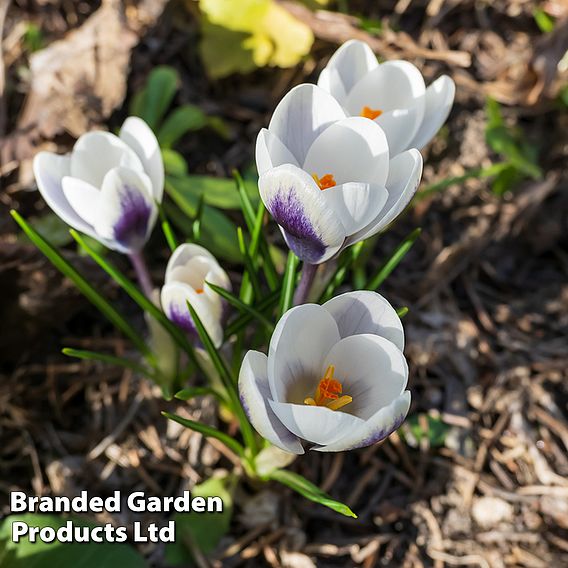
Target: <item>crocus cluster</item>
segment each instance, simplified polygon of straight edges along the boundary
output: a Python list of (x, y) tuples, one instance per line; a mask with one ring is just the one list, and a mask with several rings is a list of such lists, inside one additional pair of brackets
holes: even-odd
[[(289, 248), (308, 266), (330, 261), (345, 248), (386, 229), (406, 208), (418, 188), (422, 172), (422, 149), (438, 131), (451, 109), (455, 89), (453, 81), (444, 75), (427, 87), (419, 70), (407, 61), (390, 61), (380, 64), (367, 44), (351, 40), (338, 49), (320, 75), (317, 85), (303, 84), (292, 89), (277, 106), (267, 129), (262, 129), (256, 141), (256, 161), (259, 174), (259, 195), (279, 227)], [(307, 449), (334, 452), (363, 447), (384, 439), (401, 425), (410, 407), (402, 322), (389, 302), (375, 291), (356, 291), (340, 295), (323, 304), (301, 304), (287, 311), (276, 325), (267, 354), (249, 350), (242, 363), (238, 384), (241, 403), (254, 428), (267, 440), (288, 453), (301, 454)], [(117, 251), (131, 255), (135, 266), (140, 266), (140, 253), (155, 223), (164, 187), (164, 168), (157, 139), (143, 120), (130, 116), (116, 135), (106, 132), (90, 132), (80, 137), (69, 155), (63, 156), (41, 151), (34, 160), (34, 170), (39, 189), (50, 206), (66, 223)], [(190, 303), (216, 347), (222, 346), (227, 303), (209, 284), (231, 291), (230, 278), (211, 253), (200, 245), (186, 243), (175, 249), (168, 263), (159, 302), (166, 316), (197, 343), (199, 334), (187, 307)], [(145, 288), (153, 292), (148, 277)]]
[(422, 157), (419, 151), (435, 134), (446, 119), (454, 97), (454, 82), (444, 75), (426, 89), (421, 73), (408, 61), (392, 61), (380, 64), (367, 44), (359, 41), (350, 41), (343, 45), (333, 56), (319, 78), (318, 85), (302, 84), (291, 90), (276, 107), (268, 128), (261, 130), (257, 138), (256, 153), (260, 194), (266, 206), (279, 226), (286, 242), (299, 258), (310, 264), (319, 264), (333, 258), (345, 248), (382, 231), (404, 210), (416, 192), (422, 174)]

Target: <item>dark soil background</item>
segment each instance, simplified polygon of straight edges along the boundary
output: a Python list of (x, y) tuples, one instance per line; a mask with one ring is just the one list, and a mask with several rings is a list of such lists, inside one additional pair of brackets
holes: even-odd
[[(491, 179), (474, 177), (422, 198), (375, 246), (372, 262), (377, 265), (417, 225), (424, 229), (418, 242), (380, 290), (396, 305), (411, 308), (405, 321), (413, 403), (408, 424), (381, 445), (339, 455), (307, 454), (291, 466), (355, 510), (360, 519), (347, 519), (276, 486), (240, 488), (231, 530), (211, 559), (199, 558), (199, 566), (341, 566), (526, 568), (568, 567), (568, 181), (566, 175), (568, 112), (558, 96), (567, 69), (568, 11), (566, 1), (497, 0), (493, 2), (441, 0), (344, 2), (352, 13), (383, 21), (383, 34), (371, 36), (346, 14), (314, 12), (289, 2), (283, 4), (312, 28), (317, 38), (310, 57), (294, 69), (262, 69), (250, 75), (209, 81), (199, 58), (197, 8), (195, 2), (109, 2), (125, 12), (124, 65), (118, 57), (110, 84), (68, 93), (70, 98), (44, 99), (37, 89), (43, 82), (30, 72), (29, 21), (41, 29), (42, 48), (78, 29), (99, 9), (99, 2), (56, 0), (0, 1), (0, 24), (3, 62), (0, 74), (0, 513), (7, 513), (7, 492), (17, 489), (39, 494), (73, 494), (84, 488), (104, 495), (116, 489), (170, 496), (231, 465), (234, 457), (223, 448), (162, 418), (164, 408), (214, 423), (217, 409), (207, 397), (194, 404), (162, 402), (158, 389), (128, 371), (68, 359), (59, 353), (66, 346), (128, 354), (131, 348), (19, 232), (8, 212), (14, 208), (28, 218), (39, 218), (49, 211), (34, 185), (30, 159), (39, 148), (66, 151), (81, 132), (95, 126), (117, 128), (127, 114), (128, 102), (156, 64), (175, 66), (183, 79), (175, 103), (192, 102), (229, 125), (227, 140), (208, 129), (188, 136), (175, 148), (185, 156), (192, 172), (228, 176), (233, 168), (247, 169), (253, 161), (253, 140), (281, 96), (294, 84), (314, 79), (338, 44), (355, 35), (369, 39), (380, 56), (408, 58), (420, 67), (428, 80), (448, 72), (457, 83), (456, 101), (446, 127), (426, 151), (423, 186), (499, 161), (485, 141), (487, 95), (501, 102), (505, 120), (536, 148), (543, 179), (519, 181), (501, 198), (491, 192)], [(141, 328), (145, 323), (137, 308), (90, 262), (69, 245), (64, 253)], [(157, 230), (148, 251), (155, 282), (162, 282), (167, 251)], [(557, 18), (554, 32), (544, 34), (534, 22), (537, 8)], [(164, 566), (162, 546), (140, 547), (155, 566)], [(113, 260), (128, 271), (125, 261), (113, 254)]]

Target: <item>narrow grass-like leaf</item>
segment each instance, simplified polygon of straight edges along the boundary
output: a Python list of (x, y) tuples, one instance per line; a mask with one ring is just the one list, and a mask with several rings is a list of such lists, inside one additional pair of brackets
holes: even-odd
[[(227, 326), (225, 332), (225, 337), (227, 338), (240, 331), (250, 322), (255, 318), (249, 313), (245, 313), (233, 319)], [(270, 293), (264, 298), (260, 302), (256, 302), (255, 307), (255, 311), (262, 312), (273, 309), (277, 304), (280, 298), (281, 293), (279, 289)]]
[(244, 236), (242, 229), (238, 226), (237, 232), (239, 247), (242, 256), (244, 260), (245, 267), (249, 276), (255, 298), (261, 298), (262, 294), (257, 272), (254, 266), (250, 255), (246, 247)]
[(345, 516), (357, 518), (357, 515), (346, 505), (333, 499), (318, 487), (300, 475), (288, 470), (278, 469), (271, 472), (267, 477), (289, 487), (303, 496), (310, 500), (325, 506)]
[(421, 228), (416, 228), (402, 241), (389, 258), (389, 259), (385, 261), (377, 271), (369, 280), (365, 286), (365, 289), (372, 290), (376, 290), (392, 272), (412, 247), (421, 233)]
[(164, 236), (171, 251), (173, 252), (178, 246), (176, 238), (172, 228), (167, 218), (163, 207), (161, 203), (157, 203), (159, 213), (161, 222), (161, 226)]
[(242, 407), (235, 385), (236, 382), (227, 364), (213, 343), (208, 333), (194, 308), (187, 302), (188, 309), (201, 341), (221, 379), (227, 392), (232, 409), (237, 417), (241, 427), (241, 431), (247, 447), (254, 453), (256, 450), (256, 440), (254, 434)]
[(198, 396), (211, 395), (215, 396), (220, 402), (226, 404), (226, 399), (218, 392), (215, 389), (207, 387), (189, 387), (179, 391), (175, 393), (174, 398), (179, 400), (186, 401)]
[(397, 309), (396, 312), (399, 317), (402, 318), (409, 313), (409, 309), (407, 306), (403, 306), (403, 307)]
[[(233, 174), (241, 201), (241, 207), (247, 228), (251, 234), (254, 234), (256, 221), (257, 221), (252, 203), (248, 194), (245, 188), (245, 183), (242, 177), (238, 171), (234, 169)], [(271, 257), (268, 244), (260, 231), (259, 238), (259, 247), (263, 260), (263, 269), (269, 286), (273, 291), (278, 285), (278, 275)]]
[(245, 452), (243, 446), (230, 436), (213, 427), (166, 412), (162, 412), (163, 416), (180, 424), (190, 429), (200, 433), (206, 437), (211, 437), (217, 439), (239, 456), (244, 458)]
[(155, 366), (155, 358), (143, 338), (105, 298), (101, 296), (81, 274), (67, 261), (63, 258), (53, 246), (38, 233), (15, 211), (11, 211), (11, 215), (34, 244), (50, 261), (59, 271), (72, 280), (77, 287), (110, 322), (129, 338), (140, 352), (144, 354), (151, 363)]
[(282, 316), (288, 309), (292, 307), (296, 278), (296, 273), (299, 262), (298, 258), (291, 250), (288, 255), (287, 262), (284, 274), (280, 302), (280, 316)]
[(207, 285), (240, 311), (251, 315), (251, 317), (256, 319), (264, 325), (269, 332), (273, 331), (274, 327), (273, 323), (268, 318), (251, 306), (245, 303), (227, 290), (209, 282), (206, 282)]
[(327, 285), (318, 300), (318, 303), (323, 303), (332, 298), (338, 288), (340, 287), (348, 273), (350, 268), (358, 257), (364, 245), (364, 240), (347, 249), (340, 259), (335, 271), (329, 280)]
[(146, 368), (132, 360), (112, 355), (106, 354), (85, 350), (80, 350), (72, 348), (63, 348), (62, 353), (67, 356), (85, 360), (100, 362), (129, 369), (142, 375), (154, 379), (154, 376), (150, 369)]

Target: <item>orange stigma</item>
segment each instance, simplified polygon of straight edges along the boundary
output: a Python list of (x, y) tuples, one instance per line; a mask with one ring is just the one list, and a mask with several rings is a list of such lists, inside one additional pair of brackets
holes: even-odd
[(333, 410), (337, 410), (352, 402), (352, 397), (347, 395), (340, 396), (342, 393), (342, 384), (334, 378), (334, 365), (329, 365), (325, 373), (324, 377), (320, 380), (316, 389), (314, 397), (308, 397), (304, 400), (304, 404), (315, 406), (323, 406)]
[(360, 114), (361, 117), (367, 118), (373, 120), (380, 116), (380, 115), (384, 112), (378, 109), (373, 109), (368, 106), (364, 106)]
[(195, 289), (195, 291), (197, 294), (202, 294), (204, 293), (204, 289), (202, 288)]
[(320, 189), (320, 190), (324, 190), (336, 186), (336, 182), (334, 178), (333, 174), (326, 174), (320, 178), (313, 172), (312, 176), (314, 180)]

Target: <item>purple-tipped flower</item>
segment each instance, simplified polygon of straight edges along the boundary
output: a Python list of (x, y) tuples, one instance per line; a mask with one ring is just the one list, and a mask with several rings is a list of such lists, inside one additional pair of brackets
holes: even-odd
[(410, 405), (410, 392), (406, 390), (408, 367), (403, 353), (404, 333), (400, 319), (390, 304), (379, 294), (369, 291), (357, 291), (340, 295), (322, 305), (304, 304), (291, 309), (279, 321), (270, 342), (268, 356), (257, 351), (249, 351), (244, 358), (239, 375), (239, 393), (244, 408), (252, 424), (259, 433), (274, 445), (288, 452), (302, 454), (306, 445), (317, 451), (341, 451), (368, 446), (385, 438), (399, 427), (406, 416)]
[(97, 239), (109, 248), (125, 253), (135, 253), (143, 247), (153, 228), (157, 217), (157, 204), (162, 200), (164, 180), (164, 167), (157, 139), (145, 122), (137, 117), (129, 117), (124, 123), (118, 136), (105, 131), (92, 131), (81, 136), (75, 144), (71, 153), (65, 156), (43, 151), (35, 156), (33, 166), (38, 187), (47, 203), (60, 218), (75, 229)]
[(223, 338), (223, 320), (225, 308), (225, 300), (206, 283), (209, 282), (230, 292), (231, 286), (228, 276), (211, 253), (201, 246), (193, 244), (182, 244), (173, 253), (166, 268), (165, 283), (161, 291), (161, 302), (164, 312), (170, 320), (174, 322), (189, 335), (197, 339), (197, 331), (188, 309), (188, 301), (196, 312), (216, 347), (221, 345)]
[(421, 73), (412, 63), (401, 60), (394, 60), (379, 64), (375, 55), (367, 44), (358, 40), (350, 40), (341, 46), (334, 54), (319, 76), (318, 85), (332, 95), (344, 108), (348, 116), (364, 116), (373, 120), (385, 131), (392, 157), (410, 148), (422, 148), (433, 138), (445, 121), (452, 107), (455, 93), (455, 85), (452, 79), (446, 75), (441, 76), (427, 88)]
[(256, 161), (259, 174), (259, 190), (264, 203), (279, 226), (288, 245), (300, 259), (313, 265), (327, 261), (346, 247), (382, 231), (401, 213), (411, 200), (418, 186), (422, 171), (422, 158), (417, 149), (411, 149), (390, 160), (387, 138), (380, 125), (368, 118), (347, 116), (346, 112), (332, 96), (317, 86), (304, 84), (291, 90), (277, 106), (268, 128), (259, 133), (256, 146)]

